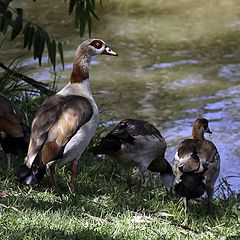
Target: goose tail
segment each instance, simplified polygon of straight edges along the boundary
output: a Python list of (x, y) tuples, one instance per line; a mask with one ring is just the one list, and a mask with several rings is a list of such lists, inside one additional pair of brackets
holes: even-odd
[(20, 184), (27, 185), (32, 185), (40, 182), (43, 178), (46, 172), (46, 166), (39, 166), (38, 161), (35, 160), (30, 168), (25, 164), (21, 165), (19, 169), (18, 174)]

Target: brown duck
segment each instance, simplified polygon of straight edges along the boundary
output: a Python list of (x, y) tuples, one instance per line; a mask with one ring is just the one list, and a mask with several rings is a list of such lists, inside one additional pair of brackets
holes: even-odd
[(179, 144), (178, 149), (175, 155), (173, 166), (173, 172), (176, 177), (174, 186), (176, 193), (185, 198), (186, 205), (189, 199), (197, 198), (203, 195), (206, 190), (208, 198), (209, 207), (213, 196), (214, 190), (214, 185), (216, 181), (219, 174), (220, 168), (220, 157), (217, 149), (215, 145), (210, 141), (205, 139), (204, 133), (212, 133), (208, 125), (208, 120), (204, 118), (198, 118), (194, 123), (192, 129), (192, 139), (187, 139), (183, 141)]
[(16, 155), (25, 155), (27, 152), (29, 141), (30, 132), (30, 128), (22, 122), (22, 119), (19, 110), (15, 104), (11, 101), (4, 95), (0, 92), (0, 143), (3, 150), (6, 154), (7, 163), (7, 167), (10, 168), (11, 164), (11, 154)]

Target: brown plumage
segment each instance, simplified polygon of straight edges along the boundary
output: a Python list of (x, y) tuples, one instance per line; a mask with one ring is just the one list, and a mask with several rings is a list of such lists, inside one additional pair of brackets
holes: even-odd
[(88, 39), (78, 46), (74, 60), (73, 67), (69, 83), (60, 91), (55, 95), (50, 97), (41, 105), (36, 114), (32, 124), (32, 129), (30, 142), (27, 156), (25, 160), (25, 164), (21, 166), (19, 172), (20, 182), (24, 184), (33, 184), (40, 181), (44, 176), (46, 165), (50, 170), (50, 174), (53, 189), (57, 190), (55, 174), (55, 163), (64, 164), (71, 162), (73, 163), (72, 172), (72, 176), (70, 184), (71, 191), (75, 190), (76, 177), (78, 160), (85, 149), (91, 140), (96, 130), (98, 122), (98, 109), (91, 92), (89, 84), (89, 75), (88, 68), (93, 56), (105, 54), (109, 55), (118, 56), (100, 39)]
[(8, 169), (11, 165), (11, 159), (10, 154), (19, 155), (23, 155), (27, 153), (28, 144), (29, 142), (30, 128), (23, 123), (22, 120), (20, 113), (16, 105), (11, 101), (4, 95), (0, 92), (0, 142), (3, 149), (6, 154)]
[(169, 193), (173, 183), (174, 177), (172, 171), (172, 167), (165, 158), (166, 145), (166, 141), (159, 131), (151, 124), (145, 121), (134, 119), (127, 119), (121, 121), (117, 126), (100, 141), (99, 145), (90, 150), (95, 154), (105, 154), (117, 160), (123, 167), (126, 171), (128, 175), (128, 181), (130, 186), (131, 179), (129, 175), (129, 170), (133, 167), (137, 167), (139, 171), (137, 186), (139, 191), (141, 190), (142, 180), (144, 176), (145, 171), (149, 170), (153, 172), (159, 172), (161, 176), (163, 183)]
[(215, 145), (210, 141), (205, 139), (204, 133), (212, 133), (209, 128), (208, 124), (208, 120), (204, 118), (197, 118), (193, 125), (192, 132), (192, 139), (187, 139), (183, 141), (179, 144), (178, 149), (175, 155), (173, 166), (173, 171), (176, 177), (175, 180), (175, 189), (177, 193), (181, 196), (186, 198), (186, 200), (199, 197), (203, 195), (206, 190), (209, 206), (210, 206), (214, 191), (214, 185), (217, 178), (219, 174), (220, 168), (220, 157), (217, 149)]

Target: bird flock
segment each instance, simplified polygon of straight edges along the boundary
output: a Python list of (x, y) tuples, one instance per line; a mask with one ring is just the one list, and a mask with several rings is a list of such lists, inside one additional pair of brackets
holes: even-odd
[[(41, 181), (47, 170), (49, 170), (52, 189), (58, 193), (56, 174), (56, 165), (64, 165), (71, 162), (72, 166), (71, 179), (69, 184), (71, 192), (75, 192), (78, 163), (79, 159), (95, 134), (99, 120), (99, 111), (91, 91), (89, 80), (89, 66), (93, 57), (99, 55), (118, 56), (118, 54), (109, 48), (107, 44), (101, 39), (88, 39), (79, 45), (74, 58), (72, 71), (69, 83), (61, 90), (54, 95), (47, 98), (39, 107), (32, 122), (31, 129), (23, 123), (19, 110), (6, 96), (0, 93), (0, 144), (6, 155), (8, 169), (11, 165), (10, 154), (26, 156), (18, 172), (19, 182), (22, 184), (31, 185)], [(162, 182), (169, 196), (174, 192), (183, 198), (186, 207), (190, 199), (199, 198), (206, 192), (209, 208), (214, 194), (214, 185), (219, 174), (220, 166), (220, 157), (217, 149), (213, 142), (205, 139), (204, 133), (212, 133), (208, 124), (208, 120), (204, 118), (197, 118), (193, 124), (192, 131), (192, 138), (183, 140), (177, 148), (172, 167), (165, 157), (165, 153), (167, 146), (165, 139), (158, 129), (146, 121), (135, 119), (126, 119), (121, 121), (107, 135), (102, 138), (98, 144), (90, 149), (94, 155), (106, 155), (118, 161), (124, 170), (129, 188), (134, 184), (130, 173), (133, 166), (138, 169), (136, 184), (137, 191), (141, 192), (146, 170), (160, 173)]]

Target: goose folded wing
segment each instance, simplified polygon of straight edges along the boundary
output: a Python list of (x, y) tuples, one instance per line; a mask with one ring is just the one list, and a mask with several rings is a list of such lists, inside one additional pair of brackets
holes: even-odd
[(72, 95), (68, 96), (54, 95), (45, 101), (41, 106), (37, 113), (32, 125), (32, 131), (28, 154), (28, 161), (31, 162), (26, 165), (30, 166), (38, 154), (41, 156), (41, 161), (43, 165), (61, 156), (65, 146), (75, 133), (87, 122), (91, 119), (93, 112), (92, 107), (90, 103), (86, 98), (79, 96)]

